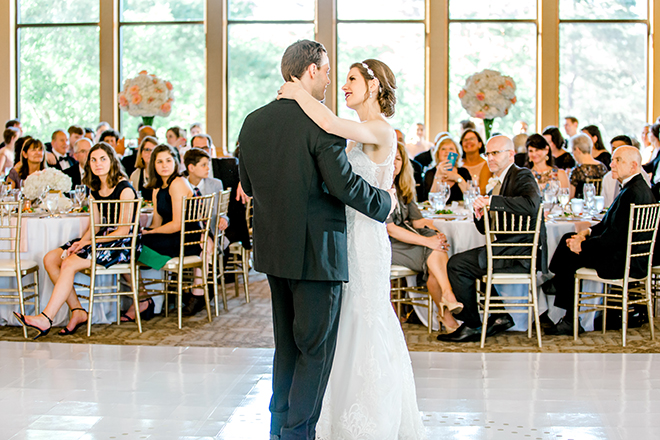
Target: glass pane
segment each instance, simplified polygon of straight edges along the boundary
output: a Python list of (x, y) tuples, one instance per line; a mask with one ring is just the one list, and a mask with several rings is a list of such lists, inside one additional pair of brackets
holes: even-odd
[(601, 130), (606, 146), (612, 137), (622, 134), (639, 133), (646, 118), (647, 92), (646, 56), (647, 52), (647, 27), (643, 24), (567, 24), (560, 24), (560, 120), (569, 115), (578, 118), (580, 127), (588, 125), (597, 125)]
[(351, 0), (337, 0), (337, 9), (338, 19), (343, 20), (423, 20), (425, 17), (425, 0), (363, 0), (359, 1)]
[(560, 19), (585, 19), (589, 20), (606, 19), (646, 19), (648, 10), (647, 0), (604, 0), (596, 1), (574, 0), (560, 0), (559, 5), (559, 9)]
[(121, 0), (120, 7), (120, 20), (123, 22), (140, 22), (163, 21), (199, 21), (204, 20), (204, 10), (205, 0)]
[(281, 58), (286, 48), (299, 39), (314, 39), (314, 28), (312, 24), (283, 25), (279, 24), (235, 24), (228, 27), (228, 66), (229, 70), (228, 79), (229, 89), (228, 112), (228, 149), (233, 152), (244, 119), (251, 112), (275, 99), (277, 95), (277, 91), (284, 81), (280, 69)]
[(338, 93), (338, 115), (343, 118), (358, 120), (357, 114), (345, 105), (344, 95), (341, 89), (345, 82), (351, 64), (370, 58), (377, 59), (387, 64), (395, 75), (397, 87), (395, 94), (397, 102), (394, 116), (388, 121), (393, 127), (402, 130), (404, 134), (413, 136), (415, 123), (424, 122), (425, 112), (425, 25), (420, 23), (400, 24), (339, 24), (337, 32), (338, 38), (338, 68), (335, 76)]
[(537, 0), (502, 0), (497, 2), (490, 0), (474, 0), (470, 1), (450, 0), (449, 10), (450, 19), (536, 19)]
[[(75, 123), (87, 127), (95, 127), (99, 120), (100, 114), (99, 27), (86, 26), (85, 27), (43, 28), (19, 28), (19, 99), (20, 117), (25, 133), (37, 137), (45, 142), (50, 140), (51, 133), (58, 128), (67, 128)], [(81, 54), (73, 60), (70, 54)], [(66, 51), (61, 50), (66, 47)]]
[(513, 125), (518, 120), (524, 120), (529, 124), (528, 133), (535, 133), (536, 105), (536, 79), (537, 75), (536, 62), (536, 28), (535, 24), (517, 23), (451, 23), (449, 29), (449, 127), (452, 132), (456, 132), (459, 121), (469, 118), (469, 114), (462, 106), (458, 95), (468, 77), (486, 68), (499, 71), (504, 75), (511, 76), (516, 83), (516, 91), (517, 103), (510, 107), (508, 115), (503, 118), (495, 118), (492, 132), (501, 132), (508, 135), (513, 134)]
[[(135, 77), (140, 71), (144, 70), (172, 83), (174, 92), (174, 100), (171, 113), (167, 118), (155, 117), (154, 125), (160, 139), (164, 140), (165, 130), (169, 127), (176, 125), (186, 128), (194, 122), (205, 123), (205, 96), (206, 92), (205, 79), (206, 66), (205, 59), (205, 35), (203, 25), (182, 24), (178, 25), (122, 26), (121, 31), (121, 74), (120, 89), (122, 89), (124, 79)], [(123, 134), (132, 138), (137, 137), (137, 128), (142, 118), (131, 116), (127, 113), (121, 112), (121, 127)]]
[(58, 23), (99, 23), (99, 0), (62, 0), (58, 1), (48, 0), (18, 0), (18, 23), (25, 24)]
[(276, 1), (270, 0), (228, 0), (228, 14), (229, 20), (263, 20), (267, 21), (288, 20), (301, 20), (310, 21), (315, 19), (315, 0), (280, 0)]

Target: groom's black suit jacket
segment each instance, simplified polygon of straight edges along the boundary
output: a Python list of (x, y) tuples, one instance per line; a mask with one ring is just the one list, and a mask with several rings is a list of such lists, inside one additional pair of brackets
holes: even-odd
[(375, 188), (353, 173), (345, 152), (346, 141), (336, 136), (326, 133), (307, 117), (297, 103), (291, 99), (272, 102), (247, 116), (239, 136), (239, 154), (240, 178), (244, 192), (254, 197), (254, 253), (255, 269), (270, 275), (295, 280), (348, 281), (347, 246), (345, 204), (374, 219), (385, 222), (391, 206), (389, 193)]

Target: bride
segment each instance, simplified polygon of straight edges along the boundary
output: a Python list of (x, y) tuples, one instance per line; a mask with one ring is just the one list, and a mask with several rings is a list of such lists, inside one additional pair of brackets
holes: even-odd
[[(385, 224), (377, 222), (348, 207), (346, 207), (348, 248), (349, 282), (344, 286), (335, 356), (317, 427), (317, 440), (417, 440), (427, 438), (417, 405), (412, 366), (401, 326), (390, 303), (390, 280), (391, 248)], [(278, 98), (295, 99), (307, 115), (325, 131), (352, 140), (347, 149), (347, 154), (354, 171), (373, 186), (385, 189), (392, 188), (397, 135), (386, 119), (394, 114), (395, 100), (395, 76), (387, 65), (375, 59), (369, 59), (352, 65), (343, 88), (347, 106), (357, 112), (360, 123), (339, 118), (302, 88), (297, 79), (282, 86)]]

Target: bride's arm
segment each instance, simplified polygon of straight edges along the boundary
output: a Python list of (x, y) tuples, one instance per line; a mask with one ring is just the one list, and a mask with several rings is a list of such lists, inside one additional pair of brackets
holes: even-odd
[(389, 144), (392, 135), (390, 126), (383, 121), (375, 121), (357, 122), (337, 117), (330, 109), (310, 95), (301, 85), (299, 79), (295, 78), (293, 82), (287, 82), (281, 88), (277, 99), (292, 99), (296, 101), (307, 115), (320, 127), (325, 131), (332, 134), (364, 144), (373, 144), (378, 145)]

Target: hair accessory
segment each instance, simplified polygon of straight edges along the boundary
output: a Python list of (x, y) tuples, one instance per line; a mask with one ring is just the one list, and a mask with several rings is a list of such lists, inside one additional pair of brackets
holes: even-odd
[(366, 63), (362, 62), (362, 66), (367, 70), (367, 72), (371, 77), (371, 79), (375, 79), (375, 75), (373, 71)]

